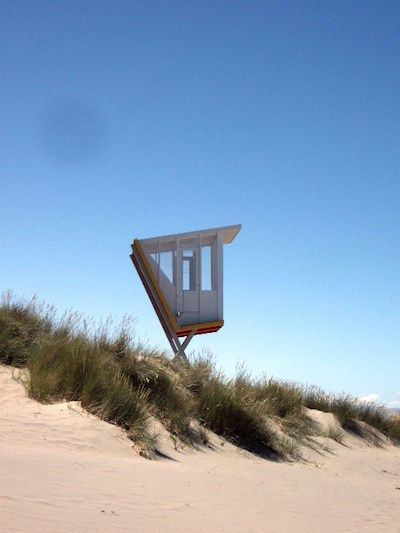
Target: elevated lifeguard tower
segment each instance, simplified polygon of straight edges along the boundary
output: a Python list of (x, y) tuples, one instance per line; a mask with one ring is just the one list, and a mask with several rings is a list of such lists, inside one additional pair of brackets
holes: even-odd
[[(144, 239), (134, 239), (131, 258), (175, 354), (186, 359), (185, 350), (194, 335), (216, 332), (223, 326), (223, 245), (231, 243), (241, 229), (241, 224), (178, 234)], [(186, 337), (182, 344), (178, 338)]]

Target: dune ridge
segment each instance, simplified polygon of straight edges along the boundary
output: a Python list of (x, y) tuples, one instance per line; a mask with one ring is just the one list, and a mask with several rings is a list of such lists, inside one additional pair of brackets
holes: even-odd
[[(302, 447), (319, 448), (317, 436), (326, 436), (338, 442), (342, 441), (344, 429), (377, 444), (382, 440), (380, 434), (394, 443), (400, 444), (400, 419), (381, 406), (371, 403), (362, 403), (348, 395), (332, 395), (314, 386), (305, 386), (262, 376), (254, 379), (245, 367), (239, 367), (235, 378), (228, 378), (217, 368), (214, 360), (208, 355), (192, 356), (189, 362), (176, 358), (172, 360), (166, 353), (135, 342), (132, 330), (126, 320), (113, 331), (109, 322), (97, 329), (79, 314), (69, 312), (58, 319), (54, 308), (36, 300), (24, 301), (15, 299), (7, 292), (0, 303), (0, 363), (25, 369), (25, 383), (29, 396), (43, 403), (56, 403), (63, 400), (80, 402), (87, 411), (126, 430), (137, 450), (143, 455), (150, 458), (158, 454), (158, 439), (152, 430), (155, 421), (174, 438), (177, 445), (201, 446), (208, 442), (207, 429), (235, 444), (260, 456), (276, 460), (299, 460), (302, 456)], [(321, 425), (310, 416), (310, 409), (335, 414), (335, 423), (321, 432)]]

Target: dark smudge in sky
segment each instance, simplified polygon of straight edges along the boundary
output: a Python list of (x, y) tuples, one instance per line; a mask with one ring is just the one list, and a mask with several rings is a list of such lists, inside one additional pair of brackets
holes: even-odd
[(95, 160), (105, 150), (106, 125), (101, 115), (91, 104), (73, 99), (69, 99), (53, 103), (43, 114), (40, 125), (43, 147), (47, 155), (64, 165), (75, 165), (88, 164)]

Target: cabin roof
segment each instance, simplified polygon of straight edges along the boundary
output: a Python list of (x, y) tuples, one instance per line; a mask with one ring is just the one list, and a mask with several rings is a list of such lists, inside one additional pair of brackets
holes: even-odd
[(154, 237), (139, 240), (143, 243), (149, 243), (153, 241), (165, 241), (174, 240), (180, 238), (189, 238), (201, 236), (209, 236), (216, 235), (222, 232), (224, 244), (228, 244), (232, 242), (241, 229), (241, 224), (236, 225), (226, 226), (223, 227), (212, 228), (194, 231), (164, 236)]

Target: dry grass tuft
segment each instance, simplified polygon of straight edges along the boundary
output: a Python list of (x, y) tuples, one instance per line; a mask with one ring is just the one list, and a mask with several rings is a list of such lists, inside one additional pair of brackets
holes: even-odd
[[(276, 458), (299, 459), (302, 444), (314, 448), (318, 445), (313, 438), (318, 432), (317, 424), (307, 416), (305, 407), (334, 413), (342, 427), (378, 443), (378, 431), (400, 444), (400, 416), (390, 417), (384, 408), (373, 404), (361, 404), (349, 396), (332, 396), (315, 387), (302, 387), (296, 384), (265, 378), (254, 380), (244, 367), (240, 367), (235, 378), (229, 380), (217, 368), (208, 354), (195, 357), (189, 364), (176, 360), (171, 360), (163, 353), (135, 342), (132, 332), (132, 321), (128, 316), (115, 328), (110, 318), (98, 328), (78, 314), (70, 312), (58, 319), (54, 308), (38, 302), (35, 298), (29, 301), (17, 300), (7, 292), (0, 302), (0, 363), (29, 370), (26, 385), (29, 395), (40, 402), (80, 401), (83, 407), (97, 416), (125, 429), (139, 452), (150, 458), (157, 449), (156, 439), (149, 428), (149, 417), (154, 416), (168, 429), (177, 444), (207, 445), (208, 438), (205, 427), (239, 446), (265, 457)], [(344, 433), (341, 429), (332, 428), (328, 437), (342, 443)]]

